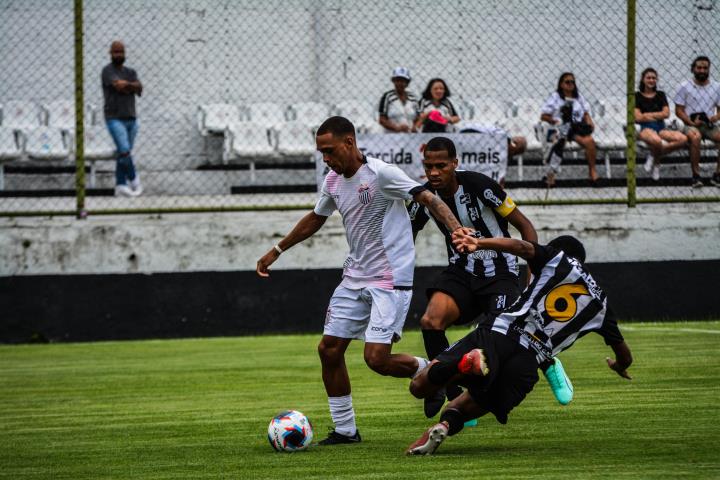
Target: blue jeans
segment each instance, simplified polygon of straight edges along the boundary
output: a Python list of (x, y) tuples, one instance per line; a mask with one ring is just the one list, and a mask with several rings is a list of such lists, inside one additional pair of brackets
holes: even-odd
[(136, 119), (106, 119), (106, 124), (110, 134), (116, 146), (117, 155), (116, 160), (116, 185), (126, 185), (128, 181), (134, 180), (136, 176), (135, 168), (131, 154), (134, 142), (138, 129), (138, 123)]

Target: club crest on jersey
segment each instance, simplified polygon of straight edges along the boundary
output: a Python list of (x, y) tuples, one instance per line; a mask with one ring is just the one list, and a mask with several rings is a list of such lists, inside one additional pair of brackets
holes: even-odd
[(471, 203), (471, 197), (469, 193), (465, 193), (461, 195), (460, 194), (459, 201), (460, 199), (460, 204), (467, 204)]
[(359, 188), (358, 189), (358, 193), (359, 201), (364, 205), (366, 205), (370, 203), (371, 199), (370, 188), (368, 184), (361, 184)]

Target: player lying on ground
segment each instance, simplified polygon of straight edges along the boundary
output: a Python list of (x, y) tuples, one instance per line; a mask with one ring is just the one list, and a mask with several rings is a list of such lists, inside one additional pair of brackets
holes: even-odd
[(456, 247), (473, 251), (480, 248), (512, 253), (526, 259), (533, 278), (517, 302), (493, 319), (491, 323), (482, 325), (441, 354), (411, 381), (410, 392), (418, 398), (426, 398), (453, 381), (468, 388), (465, 392), (447, 405), (440, 417), (440, 422), (430, 428), (406, 450), (409, 455), (432, 454), (446, 437), (458, 433), (466, 420), (492, 413), (501, 424), (506, 424), (509, 412), (523, 400), (538, 380), (537, 365), (568, 348), (580, 337), (590, 332), (601, 334), (615, 353), (615, 359), (607, 359), (608, 366), (622, 377), (630, 379), (626, 369), (633, 363), (631, 353), (620, 332), (614, 315), (608, 306), (606, 296), (584, 265), (585, 251), (581, 243), (572, 236), (560, 236), (545, 246), (520, 240), (503, 238), (480, 239), (467, 235), (455, 237)]
[[(426, 292), (429, 302), (420, 322), (426, 352), (430, 361), (449, 346), (445, 331), (452, 325), (468, 324), (479, 319), (492, 319), (519, 297), (521, 292), (516, 255), (491, 250), (479, 250), (469, 254), (460, 253), (454, 248), (450, 231), (418, 202), (411, 202), (408, 208), (415, 237), (431, 218), (444, 235), (448, 254), (448, 266)], [(423, 152), (423, 165), (428, 181), (424, 186), (443, 201), (451, 209), (462, 225), (477, 232), (484, 237), (510, 237), (509, 224), (514, 225), (525, 241), (537, 241), (537, 234), (532, 224), (498, 183), (482, 173), (459, 170), (456, 147), (453, 141), (445, 137), (436, 137), (429, 140)], [(572, 385), (567, 377), (559, 360), (551, 360), (540, 365), (556, 398), (563, 405), (569, 404), (573, 395)], [(463, 392), (458, 385), (450, 385), (424, 400), (424, 413), (429, 419), (441, 411), (446, 396), (451, 401)]]
[(361, 438), (355, 422), (350, 383), (344, 355), (351, 339), (365, 340), (364, 357), (367, 366), (381, 375), (409, 378), (427, 366), (427, 360), (402, 353), (392, 353), (392, 344), (400, 340), (411, 298), (415, 253), (410, 222), (404, 201), (413, 199), (431, 210), (451, 232), (462, 227), (446, 205), (397, 167), (365, 155), (357, 148), (354, 124), (342, 117), (331, 117), (322, 124), (316, 133), (316, 146), (330, 170), (325, 177), (320, 197), (313, 211), (304, 216), (286, 236), (257, 262), (257, 274), (263, 277), (269, 276), (269, 269), (282, 252), (315, 234), (336, 209), (342, 216), (350, 251), (344, 263), (343, 280), (334, 292), (327, 311), (322, 339), (318, 347), (322, 368), (322, 375), (335, 428), (320, 444), (325, 445), (360, 442)]

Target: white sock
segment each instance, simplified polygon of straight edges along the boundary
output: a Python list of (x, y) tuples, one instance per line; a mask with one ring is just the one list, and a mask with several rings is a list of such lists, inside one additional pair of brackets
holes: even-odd
[(345, 395), (347, 396), (335, 397), (328, 397), (329, 407), (331, 416), (335, 425), (335, 431), (340, 434), (348, 436), (354, 436), (357, 430), (355, 420), (355, 414), (352, 405), (352, 395)]
[(413, 378), (419, 374), (430, 362), (426, 359), (421, 357), (415, 357), (418, 362), (418, 368), (415, 373), (414, 373), (412, 378)]

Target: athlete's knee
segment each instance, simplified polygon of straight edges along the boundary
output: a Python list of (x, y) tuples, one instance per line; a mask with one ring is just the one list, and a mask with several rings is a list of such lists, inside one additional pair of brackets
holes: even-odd
[(424, 382), (428, 382), (426, 376), (419, 375), (412, 379), (409, 386), (409, 390), (412, 395), (416, 398), (424, 398), (424, 394), (426, 389)]
[(445, 330), (446, 328), (445, 322), (441, 316), (436, 315), (425, 312), (421, 318), (420, 325), (422, 330)]
[(365, 361), (369, 368), (377, 373), (385, 376), (390, 375), (390, 355), (383, 351), (372, 350), (370, 351), (365, 351), (364, 356)]
[(340, 347), (336, 345), (330, 344), (322, 340), (318, 345), (318, 353), (322, 364), (329, 365), (335, 364), (341, 361), (344, 355), (343, 351)]

